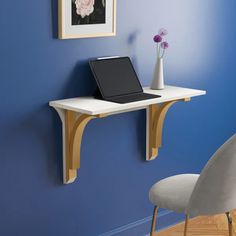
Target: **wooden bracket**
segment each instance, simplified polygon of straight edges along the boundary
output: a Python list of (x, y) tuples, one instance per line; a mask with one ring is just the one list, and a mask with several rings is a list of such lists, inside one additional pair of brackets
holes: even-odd
[(148, 144), (147, 148), (148, 150), (146, 159), (149, 161), (154, 160), (158, 155), (158, 150), (162, 145), (162, 134), (163, 126), (166, 114), (170, 107), (174, 104), (179, 101), (190, 101), (190, 98), (187, 98), (179, 100), (175, 100), (163, 103), (159, 105), (159, 104), (150, 105), (147, 112), (148, 112), (148, 118), (147, 116), (148, 122), (148, 126), (147, 128), (148, 130), (147, 135), (148, 133), (147, 141), (148, 139), (147, 146)]
[(84, 130), (89, 121), (96, 118), (101, 118), (107, 116), (105, 115), (95, 115), (97, 116), (82, 114), (81, 115), (73, 111), (66, 110), (65, 113), (65, 143), (64, 172), (64, 183), (68, 184), (74, 182), (77, 177), (77, 171), (80, 167), (80, 157), (82, 138)]
[[(109, 115), (107, 114), (91, 115), (83, 114), (73, 111), (59, 108), (55, 108), (57, 111), (62, 121), (63, 125), (63, 173), (64, 183), (67, 184), (74, 182), (77, 177), (77, 172), (80, 167), (80, 158), (81, 146), (84, 130), (87, 125), (92, 119), (105, 117)], [(183, 99), (175, 100), (166, 102), (159, 104), (149, 105), (147, 108), (147, 149), (146, 160), (149, 161), (154, 160), (158, 154), (158, 150), (162, 144), (162, 134), (163, 126), (166, 114), (169, 108), (175, 103), (179, 101), (190, 101), (190, 98), (185, 98)], [(108, 114), (111, 115), (112, 113)]]

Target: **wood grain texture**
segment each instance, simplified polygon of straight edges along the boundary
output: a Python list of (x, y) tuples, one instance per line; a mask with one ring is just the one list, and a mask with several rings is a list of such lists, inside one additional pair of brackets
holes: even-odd
[[(187, 235), (190, 236), (228, 236), (229, 234), (228, 227), (227, 218), (225, 214), (220, 215), (210, 216), (197, 217), (190, 220), (188, 226), (188, 230)], [(184, 234), (184, 222), (166, 229), (159, 232), (154, 235), (156, 236), (183, 236)], [(233, 220), (233, 236), (236, 236), (236, 210), (232, 212), (231, 212)]]
[(76, 121), (76, 113), (72, 111), (66, 111), (65, 114), (65, 139), (66, 159), (64, 165), (65, 165), (64, 172), (65, 170), (64, 177), (64, 182), (67, 183), (72, 183), (77, 177), (77, 171), (76, 169), (72, 169), (70, 168), (71, 164), (71, 157), (69, 148), (70, 146), (71, 134), (73, 130), (74, 125)]
[(66, 160), (64, 166), (65, 164), (65, 177), (64, 181), (66, 184), (74, 182), (77, 177), (77, 171), (80, 167), (80, 160), (81, 146), (84, 130), (89, 121), (96, 118), (102, 118), (107, 116), (106, 114), (102, 114), (94, 116), (89, 115), (85, 114), (80, 114), (73, 111), (67, 110), (66, 109), (65, 118), (65, 136)]
[(158, 151), (159, 149), (162, 145), (162, 137), (164, 121), (167, 113), (170, 107), (174, 104), (179, 101), (184, 101), (186, 102), (191, 100), (190, 96), (182, 99), (165, 102), (161, 104), (153, 104), (149, 106), (148, 111), (149, 112), (148, 117), (149, 126), (148, 124), (149, 133), (148, 131), (149, 136), (148, 138), (149, 142), (148, 146), (149, 148), (149, 152), (147, 157), (146, 158), (147, 161), (154, 160), (158, 155)]
[(148, 157), (147, 155), (146, 160), (151, 160), (155, 159), (158, 154), (158, 147), (157, 149), (154, 145), (154, 134), (153, 130), (154, 126), (154, 117), (157, 112), (157, 111), (159, 107), (157, 104), (152, 104), (154, 105), (150, 105), (148, 109), (149, 114), (148, 115), (148, 123), (149, 121), (148, 127), (149, 131), (148, 132), (149, 135), (148, 140)]
[[(93, 116), (92, 116), (84, 114), (77, 119), (73, 126), (73, 129), (71, 133), (69, 147), (69, 153), (71, 162), (69, 167), (73, 170), (74, 168), (75, 170), (80, 168), (80, 160), (81, 146), (84, 130), (89, 121), (97, 117)], [(67, 111), (68, 112), (74, 113), (77, 114), (75, 112)]]

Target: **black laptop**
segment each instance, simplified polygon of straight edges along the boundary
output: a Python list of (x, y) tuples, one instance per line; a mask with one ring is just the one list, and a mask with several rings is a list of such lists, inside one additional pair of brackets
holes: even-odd
[(98, 86), (101, 95), (101, 99), (108, 101), (119, 103), (126, 103), (156, 98), (160, 97), (162, 96), (144, 93), (136, 73), (129, 57), (115, 57), (113, 58), (104, 58), (93, 60), (89, 62), (90, 66)]

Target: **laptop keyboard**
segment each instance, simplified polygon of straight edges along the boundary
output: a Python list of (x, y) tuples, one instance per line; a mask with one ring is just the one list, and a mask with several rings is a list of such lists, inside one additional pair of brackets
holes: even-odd
[(156, 95), (144, 93), (142, 93), (140, 94), (126, 95), (121, 97), (119, 96), (120, 97), (115, 97), (106, 99), (106, 100), (114, 102), (124, 104), (122, 103), (127, 103), (139, 101), (144, 100), (155, 98), (161, 97), (160, 95)]

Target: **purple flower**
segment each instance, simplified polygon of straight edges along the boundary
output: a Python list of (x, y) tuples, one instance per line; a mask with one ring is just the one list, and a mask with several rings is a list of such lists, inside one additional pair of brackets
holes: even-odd
[(158, 43), (162, 41), (162, 37), (159, 35), (155, 35), (153, 39), (154, 41), (154, 42)]
[(162, 41), (161, 46), (163, 49), (167, 49), (169, 46), (168, 42), (164, 41), (166, 42), (163, 42)]
[(162, 28), (159, 30), (159, 35), (163, 37), (164, 36), (168, 34), (168, 31), (166, 29)]

